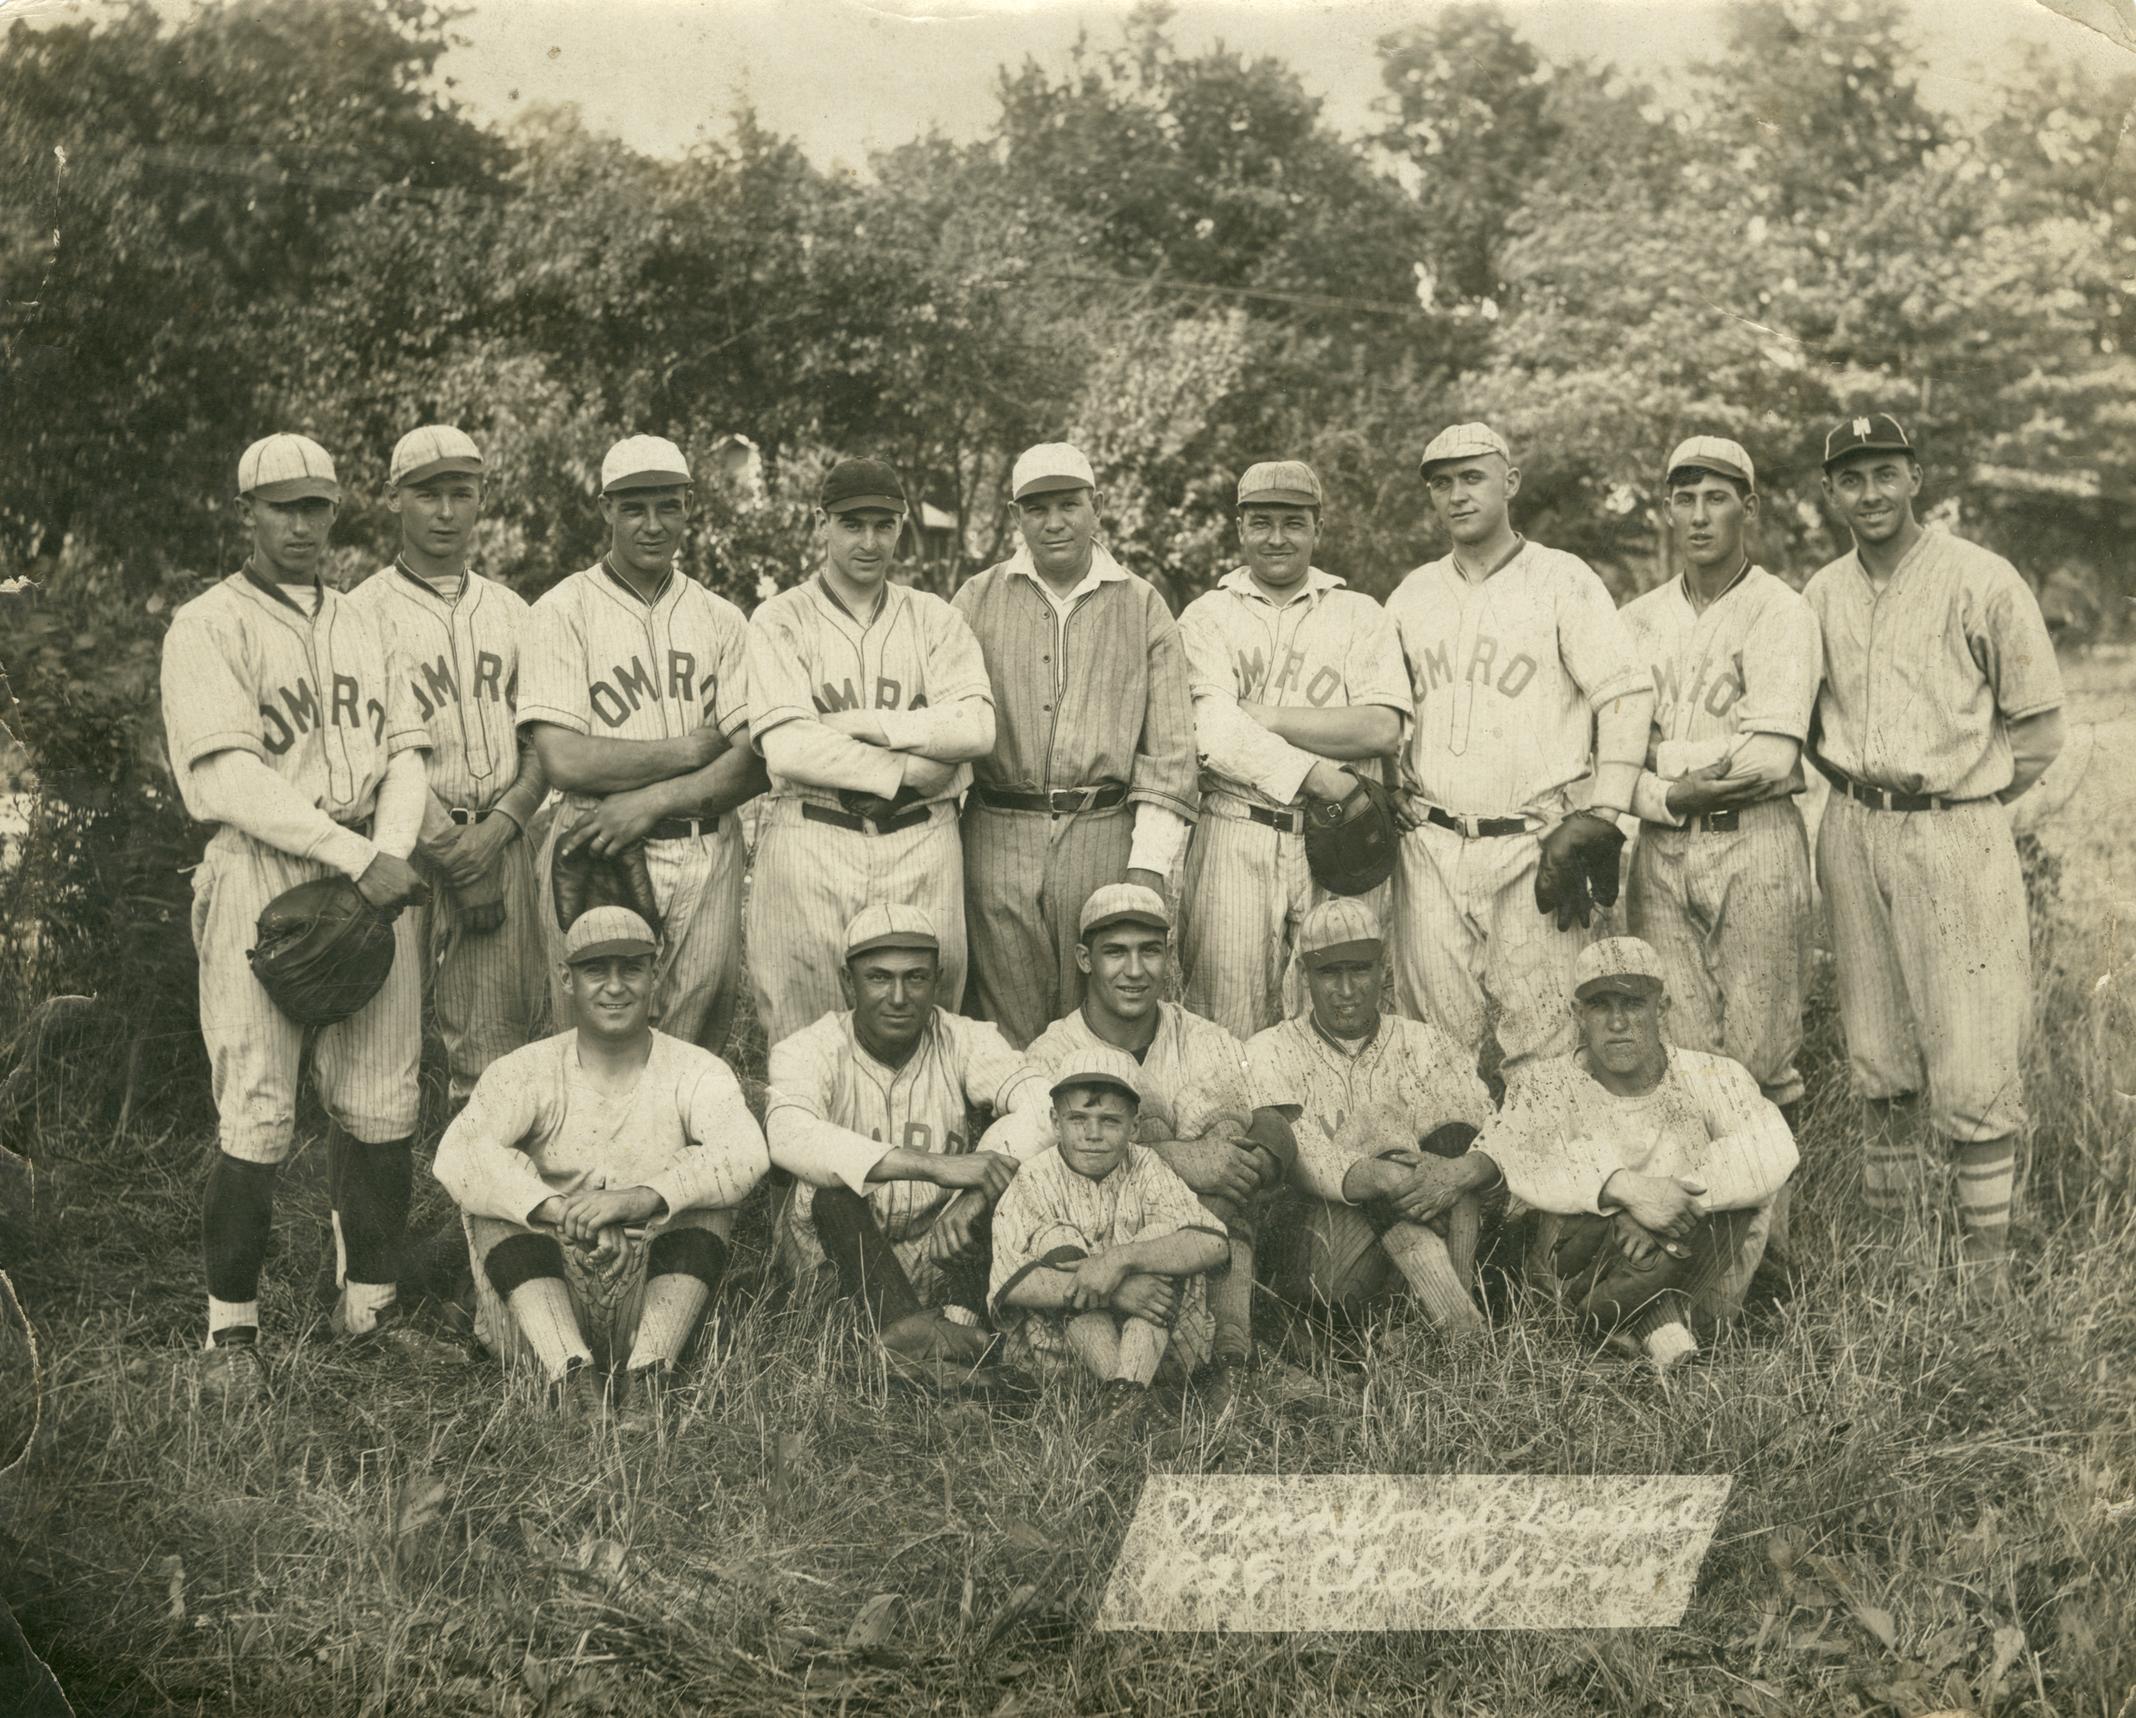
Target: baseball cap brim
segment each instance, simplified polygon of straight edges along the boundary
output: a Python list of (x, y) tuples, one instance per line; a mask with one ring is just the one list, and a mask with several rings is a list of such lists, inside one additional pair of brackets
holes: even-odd
[(618, 956), (649, 956), (658, 952), (654, 943), (634, 936), (617, 938), (591, 944), (568, 955), (565, 963), (572, 966)]
[(1130, 910), (1110, 913), (1095, 919), (1082, 929), (1081, 935), (1085, 940), (1103, 930), (1119, 924), (1138, 924), (1157, 931), (1169, 932), (1172, 927), (1168, 920), (1162, 919), (1146, 911)]
[(1910, 443), (1889, 437), (1881, 437), (1854, 444), (1830, 456), (1821, 463), (1826, 471), (1862, 455), (1879, 452), (1904, 452), (1917, 458), (1916, 450)]
[(338, 484), (332, 477), (305, 476), (260, 484), (244, 493), (251, 498), (271, 502), (286, 502), (302, 499), (317, 498), (337, 502), (342, 497)]
[(1704, 457), (1685, 461), (1670, 468), (1664, 480), (1672, 484), (1688, 474), (1711, 474), (1748, 484), (1753, 481), (1750, 475), (1728, 461)]
[(1015, 491), (1014, 498), (1019, 501), (1038, 494), (1075, 489), (1089, 489), (1093, 486), (1075, 473), (1034, 476), (1029, 479)]
[(1140, 1093), (1124, 1081), (1106, 1073), (1079, 1070), (1065, 1074), (1054, 1082), (1049, 1089), (1049, 1095), (1058, 1098), (1063, 1092), (1079, 1088), (1100, 1087), (1118, 1092), (1127, 1097), (1131, 1103), (1139, 1107), (1141, 1100)]
[(939, 939), (919, 932), (909, 931), (893, 931), (865, 939), (854, 944), (846, 950), (846, 958), (850, 960), (866, 953), (886, 949), (899, 949), (940, 954)]
[(1497, 457), (1510, 463), (1510, 457), (1497, 447), (1475, 446), (1455, 452), (1447, 453), (1420, 460), (1419, 467), (1420, 474), (1428, 472), (1438, 467), (1485, 457)]
[(603, 493), (613, 494), (629, 490), (674, 488), (687, 488), (692, 486), (692, 480), (687, 474), (663, 470), (653, 470), (620, 475), (605, 484)]
[(907, 510), (904, 501), (885, 495), (859, 495), (823, 504), (828, 514), (838, 515), (861, 510), (876, 510), (902, 515)]
[(1362, 939), (1332, 945), (1302, 953), (1299, 959), (1310, 969), (1325, 964), (1376, 959), (1386, 947), (1383, 939)]
[(1579, 985), (1575, 993), (1577, 1000), (1584, 1001), (1605, 994), (1617, 994), (1640, 998), (1659, 995), (1664, 987), (1659, 979), (1644, 974), (1612, 974), (1598, 976)]
[(1321, 504), (1320, 498), (1302, 490), (1288, 489), (1271, 489), (1254, 493), (1239, 500), (1236, 505), (1241, 509), (1262, 505), (1286, 505), (1318, 508)]
[(392, 480), (396, 488), (413, 487), (438, 476), (455, 474), (481, 476), (485, 469), (480, 459), (456, 454), (432, 460), (413, 467)]

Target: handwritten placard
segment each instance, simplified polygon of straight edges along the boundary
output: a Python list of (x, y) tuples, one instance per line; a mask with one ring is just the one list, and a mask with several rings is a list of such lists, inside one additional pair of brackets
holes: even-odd
[(1112, 1571), (1097, 1622), (1105, 1630), (1284, 1632), (1288, 1631), (1481, 1630), (1668, 1627), (1680, 1621), (1732, 1484), (1727, 1476), (1152, 1475)]

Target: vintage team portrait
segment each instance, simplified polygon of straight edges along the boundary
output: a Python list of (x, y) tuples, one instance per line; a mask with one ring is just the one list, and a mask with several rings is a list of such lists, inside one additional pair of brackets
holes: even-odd
[(469, 0), (28, 0), (0, 21), (0, 1712), (16, 1714), (1128, 1713), (2136, 1716), (2136, 13), (2127, 0), (1044, 0)]

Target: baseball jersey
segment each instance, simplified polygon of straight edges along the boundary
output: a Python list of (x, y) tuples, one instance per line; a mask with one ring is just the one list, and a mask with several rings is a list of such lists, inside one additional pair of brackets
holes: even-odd
[[(1057, 1148), (1049, 1148), (1025, 1165), (999, 1201), (993, 1217), (989, 1306), (997, 1325), (1040, 1352), (1065, 1351), (1060, 1318), (1001, 1304), (1001, 1296), (1062, 1246), (1086, 1253), (1193, 1229), (1224, 1237), (1224, 1225), (1153, 1151), (1131, 1144), (1120, 1164), (1101, 1180), (1092, 1180), (1070, 1167)], [(1182, 1281), (1182, 1322), (1207, 1319), (1200, 1276)]]
[[(1728, 757), (1741, 736), (1771, 734), (1804, 741), (1823, 669), (1821, 640), (1815, 616), (1801, 596), (1762, 568), (1752, 566), (1701, 614), (1692, 608), (1682, 576), (1636, 598), (1620, 612), (1651, 672), (1657, 697), (1647, 775), (1669, 781)], [(1802, 792), (1805, 781), (1799, 757), (1785, 784), (1769, 797)], [(1642, 800), (1659, 784), (1642, 779)]]
[(850, 1012), (832, 1012), (778, 1044), (769, 1055), (766, 1129), (774, 1162), (800, 1180), (782, 1223), (807, 1257), (816, 1255), (810, 1218), (815, 1187), (841, 1182), (867, 1199), (886, 1237), (898, 1241), (923, 1228), (956, 1191), (923, 1181), (868, 1182), (867, 1175), (888, 1149), (961, 1154), (974, 1149), (969, 1110), (990, 1109), (996, 1117), (978, 1147), (1028, 1159), (1051, 1143), (1047, 1085), (992, 1025), (936, 1008), (931, 1024), (904, 1065), (893, 1069), (877, 1060), (860, 1041)]
[(1616, 1170), (1695, 1178), (1704, 1184), (1709, 1209), (1728, 1210), (1760, 1205), (1777, 1193), (1797, 1164), (1797, 1148), (1785, 1120), (1742, 1065), (1722, 1055), (1672, 1047), (1665, 1075), (1651, 1091), (1630, 1097), (1613, 1094), (1590, 1074), (1581, 1052), (1533, 1063), (1473, 1146), (1496, 1162), (1511, 1193), (1531, 1208), (1562, 1214), (1599, 1213), (1602, 1186)]
[(1242, 702), (1297, 708), (1381, 706), (1396, 710), (1405, 725), (1413, 714), (1410, 687), (1396, 626), (1377, 602), (1316, 567), (1282, 600), (1265, 593), (1247, 568), (1239, 567), (1187, 607), (1179, 621), (1187, 656), (1204, 790), (1230, 792), (1274, 808), (1293, 804), (1319, 756), (1287, 742), (1236, 708)]
[(431, 742), (393, 644), (368, 613), (322, 582), (316, 612), (242, 570), (180, 607), (163, 646), (161, 692), (167, 747), (182, 799), (195, 819), (204, 815), (190, 778), (192, 765), (223, 750), (248, 751), (337, 822), (355, 827), (370, 816), (390, 759), (401, 751), (427, 749)]
[[(1200, 1137), (1219, 1115), (1232, 1115), (1245, 1123), (1256, 1104), (1243, 1044), (1223, 1027), (1170, 1002), (1160, 1002), (1160, 1027), (1140, 1059), (1143, 1092), (1135, 1138), (1143, 1144)], [(1025, 1049), (1025, 1057), (1048, 1077), (1048, 1084), (1087, 1050), (1112, 1047), (1096, 1036), (1080, 1008), (1057, 1020)]]
[[(772, 774), (773, 794), (845, 786), (890, 797), (900, 788), (900, 760), (887, 748), (869, 746), (814, 723), (812, 717), (855, 708), (879, 712), (891, 748), (919, 747), (927, 737), (935, 714), (972, 700), (992, 708), (993, 694), (978, 642), (961, 616), (938, 596), (886, 581), (875, 616), (864, 623), (841, 602), (818, 574), (763, 601), (750, 616), (748, 652), (752, 737), (761, 753), (764, 735), (799, 721), (808, 731), (805, 781)], [(955, 799), (970, 781), (970, 767), (960, 765), (949, 787), (930, 799)]]
[(1410, 572), (1386, 605), (1398, 628), (1417, 715), (1404, 767), (1409, 786), (1432, 804), (1460, 814), (1550, 817), (1565, 809), (1566, 791), (1588, 774), (1593, 759), (1594, 711), (1610, 699), (1648, 689), (1651, 678), (1605, 586), (1578, 556), (1524, 541), (1512, 560), (1482, 582), (1470, 582), (1450, 555)]
[(519, 765), (515, 710), (518, 696), (520, 650), (531, 612), (523, 599), (505, 586), (469, 572), (456, 599), (449, 599), (397, 562), (376, 572), (348, 596), (351, 604), (376, 618), (398, 650), (416, 709), (429, 729), (431, 744), (427, 764), (429, 787), (443, 804), (485, 811), (517, 777)]
[(1825, 680), (1818, 704), (1820, 754), (1848, 775), (1891, 790), (1966, 799), (1990, 797), (2009, 786), (2015, 772), (2006, 723), (2058, 708), (2064, 700), (2059, 668), (2036, 598), (2009, 561), (1930, 525), (1879, 592), (1852, 551), (1814, 574), (1803, 593), (1822, 630)]
[(1389, 1014), (1382, 1016), (1373, 1037), (1355, 1054), (1330, 1038), (1305, 1013), (1258, 1032), (1245, 1047), (1257, 1106), (1297, 1108), (1294, 1184), (1317, 1199), (1344, 1203), (1343, 1179), (1353, 1164), (1390, 1149), (1414, 1147), (1423, 1134), (1452, 1121), (1480, 1127), (1491, 1114), (1490, 1097), (1475, 1070), (1475, 1059), (1433, 1025)]
[(765, 1142), (731, 1070), (714, 1054), (655, 1030), (649, 1059), (630, 1092), (610, 1095), (587, 1081), (579, 1065), (577, 1032), (573, 1029), (522, 1047), (493, 1062), (480, 1078), (471, 1099), (440, 1140), (433, 1172), (465, 1212), (521, 1223), (550, 1195), (645, 1185), (662, 1195), (671, 1214), (698, 1208), (732, 1208), (760, 1182), (769, 1167)]
[(750, 720), (745, 667), (747, 624), (737, 606), (674, 569), (650, 603), (642, 599), (602, 561), (563, 580), (535, 603), (522, 648), (518, 722), (544, 722), (597, 738), (649, 740), (678, 737), (713, 723), (731, 739), (740, 736)]

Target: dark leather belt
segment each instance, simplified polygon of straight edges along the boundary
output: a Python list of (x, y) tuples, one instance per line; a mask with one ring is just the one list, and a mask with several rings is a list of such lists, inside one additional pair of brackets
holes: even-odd
[(1939, 795), (1897, 792), (1862, 782), (1813, 753), (1812, 761), (1831, 781), (1835, 790), (1873, 809), (1898, 812), (1914, 812), (1946, 809), (1980, 802), (1978, 798), (1955, 799)]
[(1273, 809), (1249, 802), (1246, 808), (1248, 817), (1252, 821), (1263, 824), (1285, 833), (1298, 833), (1303, 827), (1304, 822), (1303, 813), (1294, 809)]
[(658, 840), (693, 839), (716, 832), (718, 819), (686, 817), (669, 817), (658, 820), (648, 831), (645, 839)]
[(1512, 836), (1529, 833), (1531, 826), (1525, 818), (1470, 818), (1465, 820), (1434, 806), (1427, 806), (1424, 811), (1425, 821), (1471, 838)]
[(1125, 802), (1128, 790), (1125, 784), (1112, 783), (1096, 786), (1054, 790), (1047, 792), (976, 786), (971, 791), (979, 803), (990, 808), (1068, 815), (1080, 812), (1109, 809)]
[(478, 823), (489, 814), (488, 810), (455, 805), (447, 808), (448, 817), (455, 825), (466, 826)]
[(1688, 816), (1681, 827), (1689, 830), (1709, 832), (1732, 832), (1739, 828), (1741, 812), (1739, 807)]
[(801, 818), (854, 832), (870, 832), (880, 835), (888, 835), (926, 822), (932, 814), (933, 803), (917, 804), (885, 818), (872, 819), (805, 800), (801, 806)]

